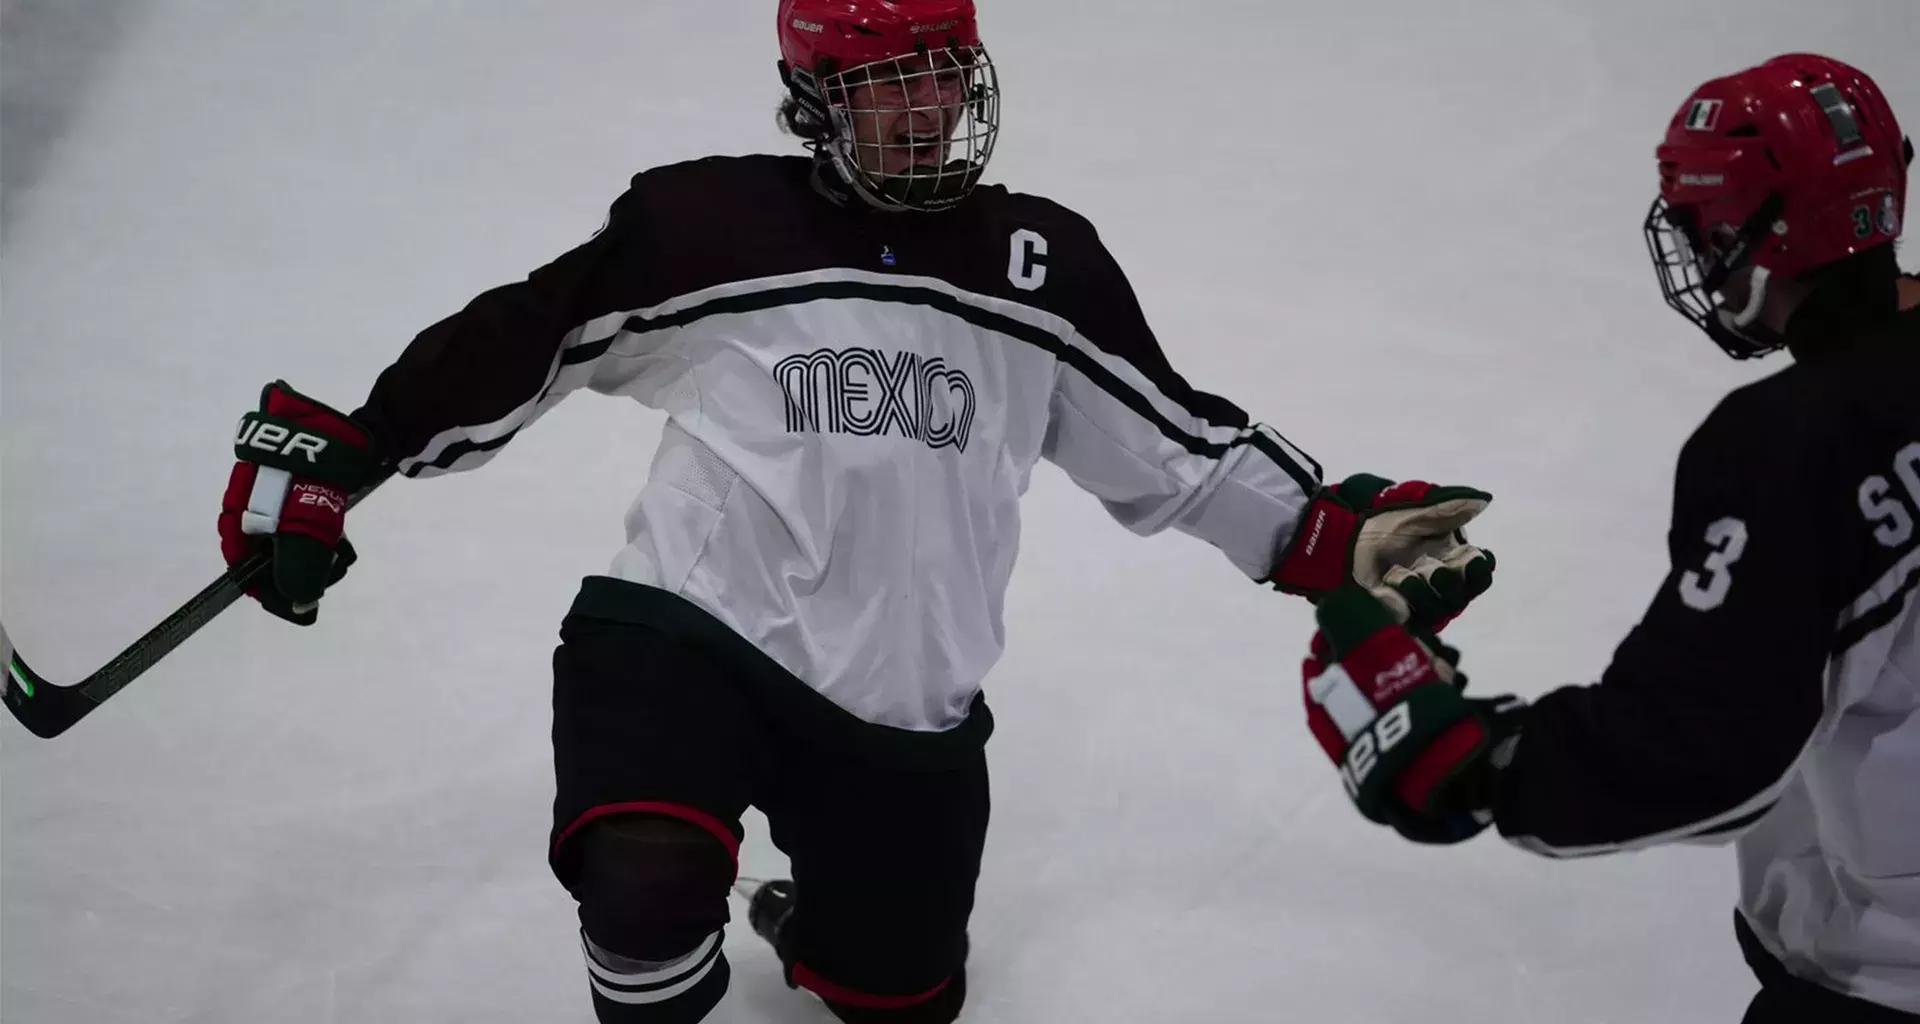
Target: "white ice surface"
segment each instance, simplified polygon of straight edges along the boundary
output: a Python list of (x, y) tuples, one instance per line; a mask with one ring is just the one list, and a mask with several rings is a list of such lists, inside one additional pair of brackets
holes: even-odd
[[(1499, 495), (1477, 536), (1501, 554), (1499, 586), (1457, 630), (1478, 686), (1529, 693), (1596, 675), (1661, 576), (1671, 464), (1681, 441), (1723, 391), (1769, 369), (1733, 365), (1660, 304), (1639, 237), (1663, 121), (1698, 80), (1789, 50), (1825, 51), (1875, 70), (1908, 120), (1920, 127), (1920, 5), (1907, 0), (1485, 0), (1464, 4), (988, 0), (983, 17), (1007, 92), (996, 178), (1088, 214), (1126, 267), (1175, 365), (1270, 421), (1330, 467), (1475, 482)], [(10, 182), (4, 242), (4, 616), (10, 635), (55, 679), (88, 672), (219, 571), (213, 524), (232, 424), (272, 377), (349, 406), (416, 330), (589, 235), (634, 169), (709, 153), (777, 149), (772, 2), (647, 0), (8, 1), (8, 104), (37, 126), (3, 143), (36, 146)], [(549, 652), (576, 581), (608, 563), (660, 423), (640, 407), (585, 396), (560, 409), (477, 474), (391, 486), (352, 519), (363, 560), (308, 631), (236, 608), (66, 737), (47, 743), (0, 722), (0, 1017), (11, 1024), (589, 1021), (570, 902), (547, 874)], [(991, 680), (997, 809), (973, 929), (971, 1022), (1256, 1023), (1295, 1020), (1588, 1024), (1736, 1020), (1750, 986), (1728, 933), (1733, 864), (1725, 851), (1681, 850), (1554, 864), (1486, 839), (1448, 850), (1414, 848), (1358, 820), (1301, 724), (1296, 667), (1310, 624), (1302, 605), (1246, 584), (1217, 554), (1186, 538), (1134, 539), (1051, 470), (1036, 478), (1010, 611), (1011, 652)], [(782, 987), (772, 955), (736, 927), (734, 988), (716, 1021), (825, 1021), (825, 1013)], [(757, 818), (744, 857), (752, 875), (781, 868)]]

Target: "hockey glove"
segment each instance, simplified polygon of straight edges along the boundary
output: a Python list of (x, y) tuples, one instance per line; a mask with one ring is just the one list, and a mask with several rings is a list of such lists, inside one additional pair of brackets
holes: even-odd
[(1323, 487), (1313, 498), (1268, 580), (1278, 589), (1315, 600), (1350, 582), (1368, 590), (1386, 605), (1396, 619), (1415, 628), (1438, 629), (1490, 587), (1495, 563), (1492, 553), (1468, 544), (1463, 527), (1487, 508), (1493, 496), (1477, 489), (1412, 481), (1396, 484), (1376, 476), (1357, 474), (1335, 485)]
[(1363, 815), (1419, 843), (1453, 843), (1472, 837), (1489, 825), (1499, 760), (1511, 754), (1510, 738), (1517, 738), (1518, 700), (1471, 700), (1462, 694), (1466, 679), (1457, 669), (1459, 654), (1430, 635), (1416, 635), (1397, 623), (1387, 605), (1359, 587), (1345, 587), (1326, 596), (1315, 609), (1321, 630), (1303, 667), (1304, 697), (1309, 728), (1338, 769), (1347, 791)]
[(341, 413), (293, 391), (282, 381), (263, 388), (260, 409), (243, 416), (235, 442), (236, 463), (231, 473), (218, 523), (223, 555), (231, 568), (264, 546), (271, 551), (271, 570), (265, 581), (248, 592), (270, 613), (300, 625), (316, 622), (318, 602), (324, 590), (343, 576), (356, 557), (343, 532), (347, 497), (364, 484), (377, 463), (370, 433)]

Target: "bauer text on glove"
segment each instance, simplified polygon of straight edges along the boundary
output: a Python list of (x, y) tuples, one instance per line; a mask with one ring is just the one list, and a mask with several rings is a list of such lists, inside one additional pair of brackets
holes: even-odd
[(259, 408), (242, 418), (234, 443), (235, 461), (218, 521), (223, 557), (233, 567), (264, 547), (271, 555), (271, 571), (250, 593), (272, 614), (304, 626), (317, 618), (317, 604), (324, 590), (343, 576), (356, 557), (343, 532), (348, 496), (365, 484), (377, 462), (371, 435), (348, 417), (293, 390), (281, 381), (264, 387)]

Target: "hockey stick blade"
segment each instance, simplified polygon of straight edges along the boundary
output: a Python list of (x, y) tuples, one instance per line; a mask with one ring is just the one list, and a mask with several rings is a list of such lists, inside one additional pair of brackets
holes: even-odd
[[(33, 671), (14, 646), (4, 627), (0, 624), (0, 649), (6, 660), (4, 703), (16, 719), (33, 735), (49, 739), (61, 735), (241, 598), (270, 564), (269, 556), (261, 552), (235, 565), (94, 673), (75, 685), (56, 685)], [(351, 508), (387, 478), (384, 472), (348, 499)]]

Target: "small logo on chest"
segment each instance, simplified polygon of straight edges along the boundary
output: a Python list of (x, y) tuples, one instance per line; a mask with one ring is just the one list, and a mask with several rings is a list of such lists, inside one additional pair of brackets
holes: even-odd
[(867, 348), (825, 349), (788, 357), (777, 362), (773, 372), (785, 395), (786, 422), (788, 431), (875, 436), (896, 435), (921, 441), (932, 449), (950, 447), (965, 452), (977, 406), (976, 386), (963, 371), (947, 366), (942, 359), (912, 352), (886, 353)]

